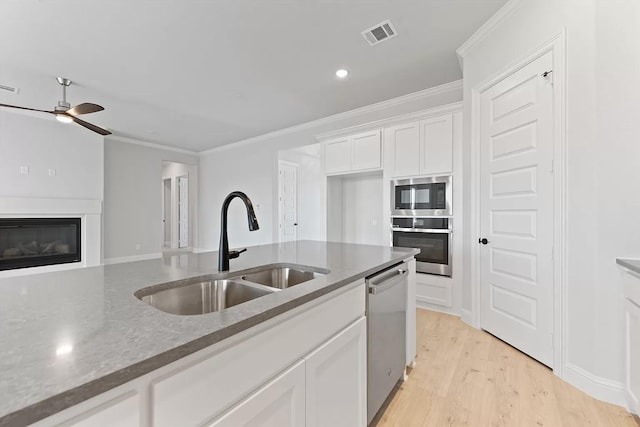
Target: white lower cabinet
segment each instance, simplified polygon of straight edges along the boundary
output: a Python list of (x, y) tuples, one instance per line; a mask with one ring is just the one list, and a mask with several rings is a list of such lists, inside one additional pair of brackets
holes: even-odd
[(305, 425), (305, 370), (304, 361), (300, 361), (246, 399), (234, 407), (228, 412), (212, 423), (209, 427), (297, 427)]
[(366, 353), (365, 282), (361, 279), (353, 283), (176, 361), (145, 375), (55, 414), (36, 423), (36, 427), (67, 426), (161, 427), (240, 426), (331, 426), (366, 427)]
[(367, 375), (366, 366), (366, 319), (362, 318), (330, 340), (305, 358), (306, 374), (306, 427), (366, 427), (366, 409), (367, 392), (366, 379)]

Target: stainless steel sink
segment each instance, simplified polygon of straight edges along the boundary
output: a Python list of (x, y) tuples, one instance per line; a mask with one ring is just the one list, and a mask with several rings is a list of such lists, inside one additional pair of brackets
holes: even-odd
[(270, 268), (254, 273), (243, 275), (242, 279), (247, 281), (256, 283), (279, 289), (284, 289), (313, 279), (325, 273), (298, 268), (286, 267), (278, 267), (276, 268)]
[(200, 279), (192, 282), (186, 281), (177, 282), (176, 286), (149, 293), (149, 289), (143, 289), (135, 293), (136, 297), (150, 305), (164, 312), (180, 315), (198, 315), (222, 310), (274, 292), (270, 289), (241, 282), (233, 279), (215, 280), (204, 280)]

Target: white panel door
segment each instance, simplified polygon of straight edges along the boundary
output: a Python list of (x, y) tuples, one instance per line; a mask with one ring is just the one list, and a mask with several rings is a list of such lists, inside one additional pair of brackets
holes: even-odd
[(420, 121), (421, 158), (421, 174), (451, 174), (453, 167), (453, 114), (445, 115), (431, 118)]
[(188, 176), (179, 176), (178, 181), (178, 248), (186, 248), (188, 245), (189, 214), (188, 203)]
[(381, 168), (381, 134), (380, 130), (372, 131), (351, 136), (351, 170), (355, 171), (359, 170), (376, 169)]
[(389, 176), (396, 177), (404, 177), (420, 175), (420, 137), (419, 122), (412, 122), (410, 123), (395, 126), (385, 129), (385, 142), (390, 148), (392, 169)]
[(306, 427), (366, 427), (366, 401), (367, 397), (366, 368), (366, 319), (362, 318), (326, 343), (306, 358), (306, 409), (307, 413), (306, 422)]
[(297, 198), (297, 167), (292, 165), (281, 162), (279, 165), (279, 217), (280, 241), (283, 242), (297, 240), (298, 217)]
[(481, 187), (481, 237), (489, 240), (481, 248), (481, 325), (484, 329), (550, 367), (553, 360), (552, 334), (553, 326), (553, 195), (553, 91), (551, 82), (540, 74), (552, 69), (552, 57), (549, 53), (510, 75), (481, 94), (480, 117)]
[(305, 425), (305, 374), (304, 361), (300, 361), (285, 372), (234, 407), (228, 412), (209, 425), (209, 427), (297, 427)]
[(330, 141), (324, 142), (325, 169), (325, 173), (328, 174), (346, 172), (350, 170), (350, 139), (346, 137)]

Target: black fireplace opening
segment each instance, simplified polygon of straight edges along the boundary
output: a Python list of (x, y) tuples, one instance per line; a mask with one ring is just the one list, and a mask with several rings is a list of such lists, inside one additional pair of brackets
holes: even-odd
[(81, 218), (0, 218), (0, 270), (6, 270), (49, 265), (77, 262), (81, 261)]

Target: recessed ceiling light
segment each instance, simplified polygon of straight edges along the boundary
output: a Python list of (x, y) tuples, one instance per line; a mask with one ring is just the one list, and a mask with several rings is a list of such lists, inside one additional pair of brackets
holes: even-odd
[(341, 79), (343, 79), (347, 77), (349, 73), (349, 71), (345, 69), (340, 69), (336, 71), (336, 76)]

